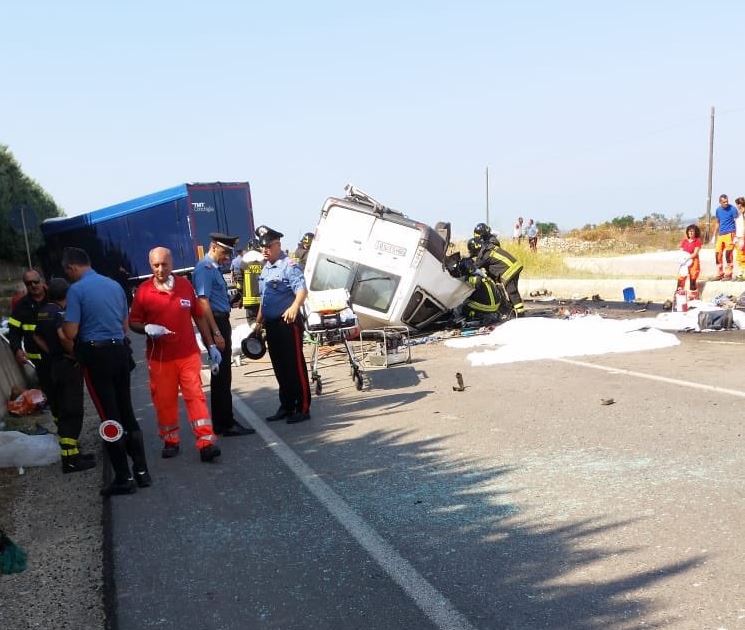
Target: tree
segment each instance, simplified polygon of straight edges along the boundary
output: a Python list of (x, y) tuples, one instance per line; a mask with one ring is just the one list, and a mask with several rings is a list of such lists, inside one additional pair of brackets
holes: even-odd
[(25, 245), (21, 217), (22, 210), (26, 221), (29, 244), (32, 255), (42, 243), (42, 237), (38, 225), (45, 219), (64, 215), (51, 196), (35, 181), (23, 173), (22, 169), (6, 145), (0, 145), (0, 258), (22, 264), (26, 261)]
[(614, 227), (622, 229), (626, 229), (632, 227), (636, 221), (632, 215), (626, 215), (624, 216), (617, 217), (611, 220), (610, 224)]
[(553, 222), (536, 222), (537, 227), (540, 235), (546, 236), (550, 236), (557, 235), (559, 231), (557, 224)]

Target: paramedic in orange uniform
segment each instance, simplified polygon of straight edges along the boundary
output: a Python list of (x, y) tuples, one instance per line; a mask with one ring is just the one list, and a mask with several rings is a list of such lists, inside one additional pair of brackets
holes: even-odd
[(180, 442), (179, 433), (178, 394), (180, 388), (202, 462), (211, 461), (220, 454), (200, 378), (201, 358), (191, 320), (196, 323), (211, 357), (219, 354), (201, 306), (198, 301), (192, 286), (186, 278), (172, 274), (173, 262), (170, 250), (158, 246), (149, 252), (149, 261), (154, 276), (140, 285), (135, 295), (130, 312), (130, 328), (135, 332), (148, 335), (147, 354), (152, 401), (156, 410), (160, 436), (164, 443), (162, 455), (165, 459), (178, 455)]

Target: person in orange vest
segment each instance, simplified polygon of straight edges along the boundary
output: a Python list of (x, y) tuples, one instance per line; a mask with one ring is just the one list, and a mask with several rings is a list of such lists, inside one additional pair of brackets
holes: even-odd
[(164, 247), (157, 247), (149, 252), (149, 261), (153, 274), (152, 279), (144, 281), (138, 288), (133, 301), (129, 320), (131, 331), (148, 335), (147, 352), (152, 402), (156, 410), (160, 437), (163, 441), (162, 458), (176, 457), (180, 449), (178, 405), (178, 393), (180, 389), (184, 399), (190, 423), (202, 461), (209, 462), (221, 454), (216, 439), (201, 382), (201, 358), (191, 320), (197, 324), (204, 343), (208, 347), (211, 361), (220, 365), (220, 353), (215, 344), (211, 330), (192, 286), (186, 278), (172, 274), (173, 264), (171, 251)]

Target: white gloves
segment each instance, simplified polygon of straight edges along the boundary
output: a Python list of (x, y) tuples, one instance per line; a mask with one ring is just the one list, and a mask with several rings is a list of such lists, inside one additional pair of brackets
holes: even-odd
[(171, 330), (161, 325), (155, 324), (146, 324), (144, 327), (145, 332), (150, 338), (157, 339), (165, 335), (174, 334)]
[(219, 372), (222, 356), (215, 344), (209, 346), (208, 353), (211, 365), (211, 370), (214, 375), (217, 375)]

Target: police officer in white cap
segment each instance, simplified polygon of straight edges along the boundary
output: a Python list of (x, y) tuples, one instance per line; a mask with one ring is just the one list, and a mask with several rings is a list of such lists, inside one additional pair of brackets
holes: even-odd
[(259, 278), (261, 301), (256, 323), (259, 328), (263, 326), (266, 331), (266, 338), (273, 369), (279, 385), (280, 406), (276, 413), (266, 418), (270, 422), (287, 418), (288, 423), (301, 422), (310, 419), (310, 389), (306, 363), (303, 351), (304, 324), (300, 309), (308, 294), (302, 269), (283, 252), (280, 240), (284, 234), (263, 225), (255, 229), (266, 263)]
[(213, 365), (219, 365), (219, 371), (212, 374), (210, 383), (211, 395), (211, 409), (213, 428), (216, 434), (224, 437), (239, 436), (254, 433), (254, 429), (246, 428), (236, 422), (233, 414), (231, 388), (232, 376), (231, 368), (232, 330), (229, 319), (231, 309), (227, 286), (220, 267), (230, 260), (238, 237), (219, 233), (210, 233), (211, 241), (208, 252), (202, 260), (196, 264), (193, 274), (193, 286), (203, 308), (214, 338), (216, 349), (211, 347), (209, 351)]

